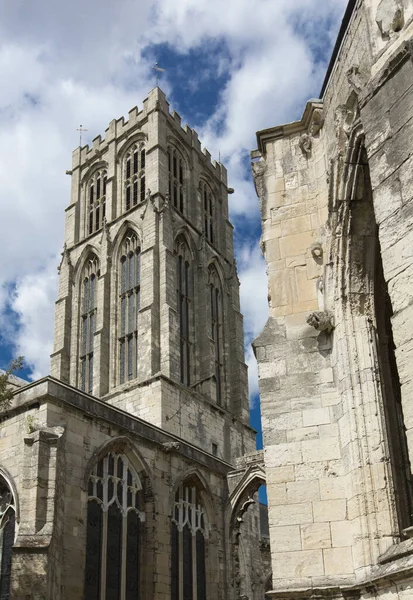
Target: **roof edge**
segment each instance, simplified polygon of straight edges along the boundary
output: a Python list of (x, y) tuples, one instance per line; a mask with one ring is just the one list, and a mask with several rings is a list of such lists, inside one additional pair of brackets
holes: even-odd
[(320, 98), (323, 98), (325, 92), (331, 77), (336, 61), (339, 52), (344, 38), (347, 31), (350, 20), (352, 16), (358, 0), (349, 0), (339, 31), (337, 39), (335, 44), (333, 50), (327, 69), (326, 73), (320, 93)]
[[(308, 130), (313, 118), (314, 111), (318, 109), (323, 109), (323, 102), (319, 99), (311, 99), (307, 103), (301, 120), (258, 131), (256, 134), (258, 151), (263, 157), (265, 154), (265, 144), (269, 141), (271, 141)], [(256, 151), (251, 151), (252, 158), (257, 158)]]

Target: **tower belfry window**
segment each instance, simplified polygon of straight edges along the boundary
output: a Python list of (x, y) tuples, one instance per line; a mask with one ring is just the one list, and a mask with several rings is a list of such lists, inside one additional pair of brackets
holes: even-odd
[(120, 264), (119, 316), (119, 379), (120, 383), (137, 378), (138, 352), (138, 314), (140, 306), (140, 249), (137, 236), (134, 232), (128, 231), (123, 242)]
[(196, 487), (189, 482), (181, 485), (176, 493), (172, 521), (172, 551), (171, 574), (171, 600), (206, 600), (206, 548), (205, 540), (207, 532), (205, 512), (201, 502), (199, 493)]
[(189, 386), (191, 379), (191, 316), (192, 312), (191, 291), (191, 261), (189, 249), (183, 240), (178, 247), (177, 282), (177, 297), (179, 321), (179, 335), (180, 369), (180, 382)]
[(203, 228), (206, 239), (212, 244), (214, 243), (214, 198), (211, 190), (207, 183), (201, 180), (201, 198), (203, 209)]
[(103, 225), (106, 214), (106, 199), (107, 177), (107, 171), (103, 169), (96, 172), (89, 181), (88, 188), (88, 233), (89, 235), (99, 230)]
[(142, 143), (138, 144), (134, 144), (129, 150), (126, 155), (124, 165), (124, 184), (125, 212), (136, 206), (145, 199), (145, 164), (146, 160), (145, 149)]
[(89, 478), (88, 488), (87, 535), (84, 598), (90, 600), (139, 600), (140, 576), (139, 562), (140, 552), (140, 528), (145, 516), (141, 509), (142, 497), (142, 486), (138, 476), (134, 472), (126, 456), (111, 452), (98, 462)]
[(14, 543), (16, 524), (16, 520), (15, 503), (13, 495), (9, 487), (4, 478), (0, 475), (0, 600), (9, 600), (10, 594), (11, 573), (12, 559), (12, 548)]
[(97, 258), (93, 256), (88, 260), (84, 270), (84, 275), (82, 284), (81, 305), (81, 323), (80, 350), (79, 354), (80, 360), (80, 389), (88, 393), (93, 393), (93, 366), (94, 344), (94, 335), (96, 326), (97, 304), (96, 291), (97, 278), (99, 275)]
[(214, 344), (214, 370), (216, 389), (216, 401), (218, 405), (222, 405), (224, 375), (223, 350), (223, 343), (222, 326), (223, 322), (222, 313), (222, 295), (220, 281), (216, 271), (213, 267), (209, 269), (210, 314), (210, 326), (211, 324), (210, 334)]
[(175, 148), (169, 147), (168, 150), (168, 161), (169, 183), (169, 194), (172, 205), (183, 214), (184, 212), (184, 163), (182, 158), (179, 153)]

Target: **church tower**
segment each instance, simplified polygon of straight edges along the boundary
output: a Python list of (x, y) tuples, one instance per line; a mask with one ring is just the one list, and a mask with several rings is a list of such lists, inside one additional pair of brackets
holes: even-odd
[(228, 219), (228, 193), (226, 169), (212, 160), (207, 150), (202, 151), (196, 132), (187, 126), (182, 128), (179, 114), (169, 112), (169, 106), (162, 91), (155, 87), (144, 102), (142, 110), (132, 109), (126, 122), (123, 118), (110, 123), (104, 138), (94, 138), (92, 147), (77, 148), (73, 154), (71, 200), (66, 212), (65, 244), (60, 269), (59, 292), (56, 308), (54, 351), (51, 358), (51, 374), (62, 381), (145, 420), (231, 463), (239, 456), (254, 449), (253, 433), (249, 426), (247, 370), (244, 360), (242, 319), (239, 302), (239, 287), (234, 258), (232, 226)]

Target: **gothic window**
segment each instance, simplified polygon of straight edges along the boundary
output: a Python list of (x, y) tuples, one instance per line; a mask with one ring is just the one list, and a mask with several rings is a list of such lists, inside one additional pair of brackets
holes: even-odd
[(80, 353), (80, 389), (88, 393), (93, 393), (93, 366), (94, 344), (94, 335), (96, 326), (97, 304), (96, 291), (99, 274), (97, 257), (92, 255), (88, 260), (85, 266), (82, 284), (81, 303), (81, 318)]
[(209, 285), (210, 307), (210, 336), (214, 343), (214, 371), (216, 386), (216, 401), (218, 405), (222, 404), (224, 373), (223, 354), (222, 315), (222, 296), (221, 287), (218, 275), (214, 267), (209, 268)]
[(206, 546), (205, 542), (206, 534), (206, 515), (200, 499), (200, 494), (196, 487), (189, 482), (181, 485), (176, 493), (173, 512), (172, 523), (171, 574), (171, 600), (206, 600)]
[(140, 600), (139, 587), (140, 573), (139, 564), (141, 523), (144, 519), (141, 494), (142, 486), (139, 478), (130, 465), (126, 456), (111, 452), (98, 462), (89, 478), (88, 488), (87, 533), (84, 598), (88, 600)]
[(107, 176), (107, 172), (104, 168), (95, 172), (89, 181), (88, 186), (88, 231), (89, 235), (97, 231), (102, 227), (106, 213), (106, 198)]
[(172, 147), (168, 147), (168, 160), (169, 182), (169, 193), (170, 199), (174, 207), (182, 213), (184, 212), (184, 163), (182, 158), (178, 151)]
[(10, 586), (12, 559), (12, 548), (14, 543), (16, 523), (15, 502), (11, 491), (4, 478), (0, 476), (0, 600), (9, 600), (10, 594)]
[(191, 375), (191, 316), (192, 312), (191, 291), (191, 258), (189, 250), (184, 240), (181, 240), (178, 246), (177, 256), (178, 260), (177, 269), (177, 296), (179, 320), (179, 324), (180, 344), (179, 348), (180, 356), (180, 382), (186, 385), (190, 385)]
[(211, 244), (214, 243), (214, 225), (213, 221), (214, 215), (214, 198), (211, 189), (205, 181), (201, 181), (201, 199), (203, 207), (203, 219), (204, 223), (203, 225), (204, 233), (206, 238)]
[(146, 161), (145, 149), (142, 143), (136, 143), (127, 152), (124, 162), (124, 185), (125, 211), (129, 210), (145, 200), (145, 159)]
[(140, 306), (140, 249), (138, 239), (136, 233), (128, 230), (123, 243), (120, 264), (119, 316), (119, 377), (120, 383), (137, 378), (138, 350), (138, 314)]

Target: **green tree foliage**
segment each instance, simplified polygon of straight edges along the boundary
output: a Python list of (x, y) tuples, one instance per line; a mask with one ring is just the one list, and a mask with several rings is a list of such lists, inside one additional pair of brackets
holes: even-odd
[(4, 373), (0, 373), (0, 411), (4, 411), (10, 406), (13, 395), (13, 390), (9, 384), (9, 379), (12, 374), (22, 369), (24, 359), (21, 355), (11, 362), (10, 366)]

